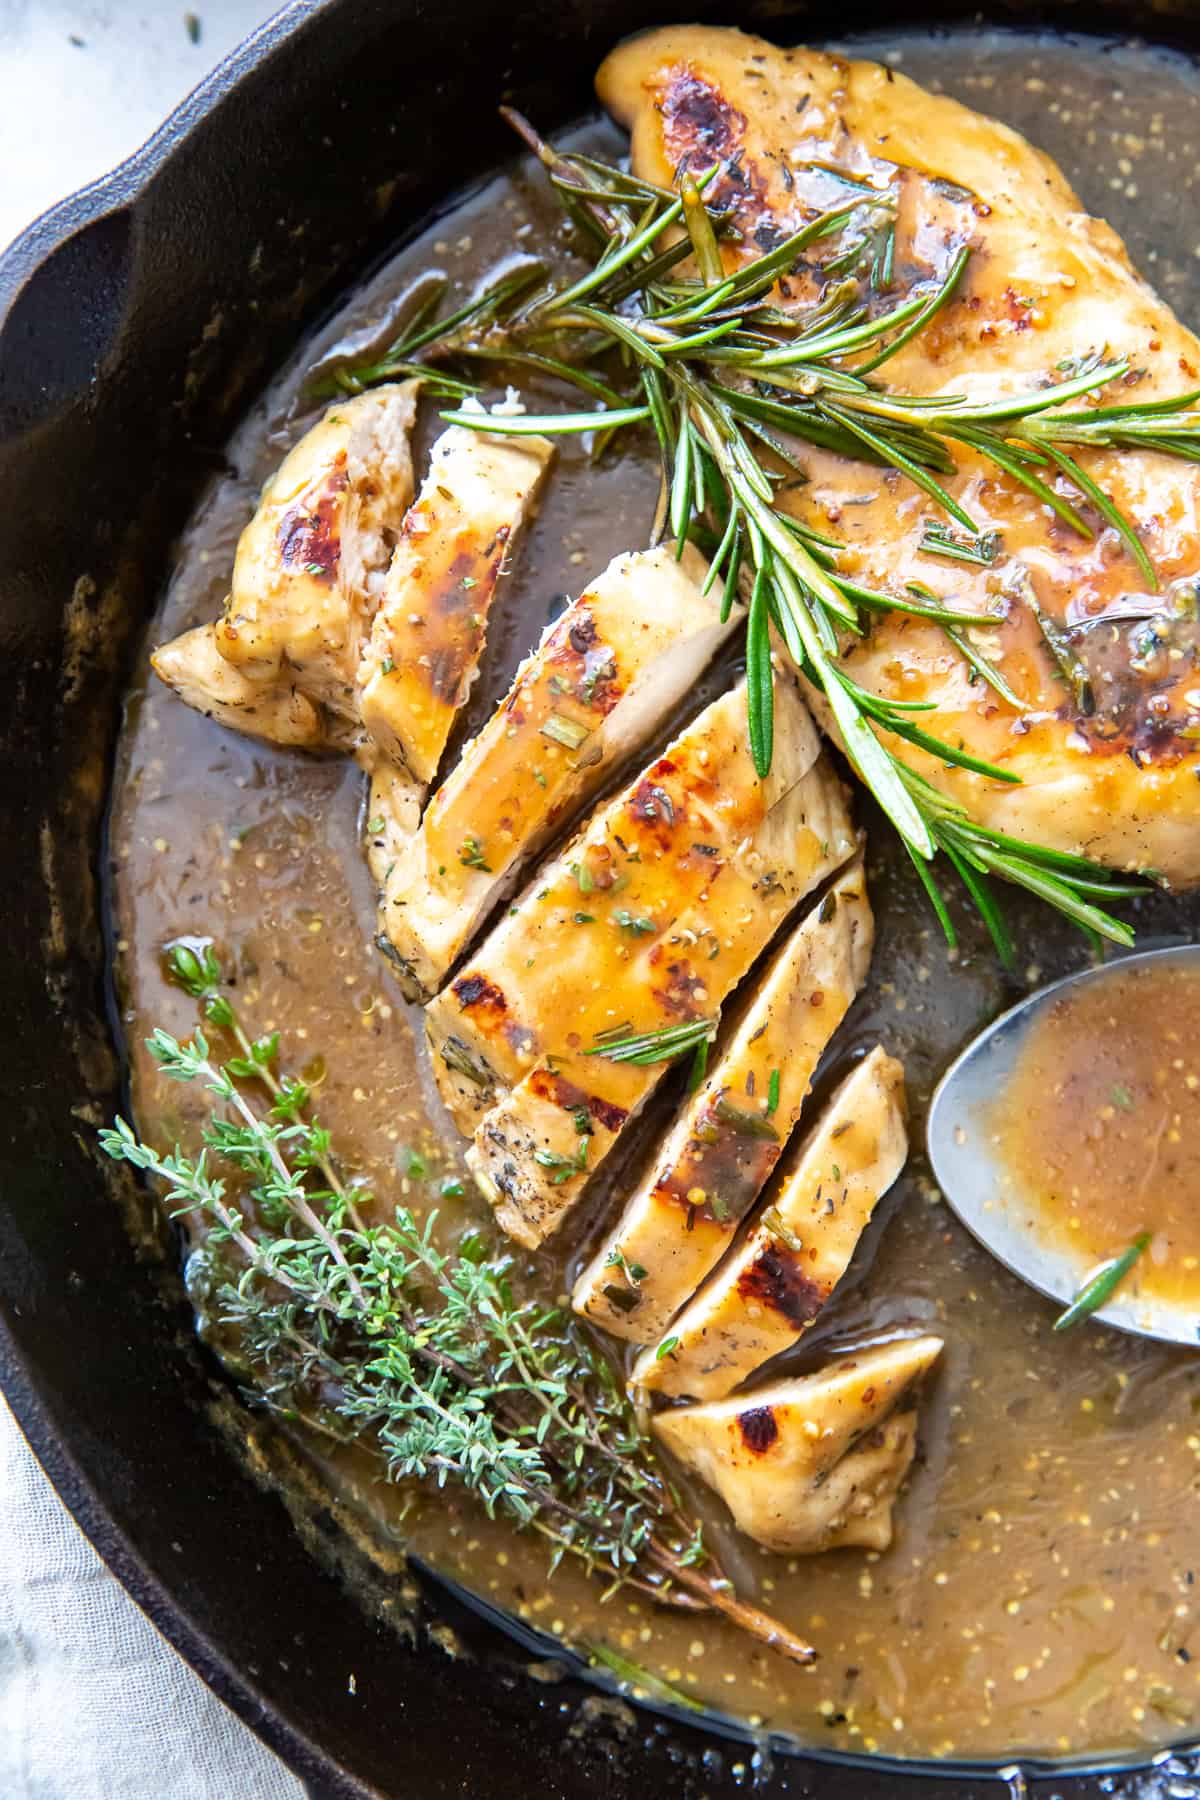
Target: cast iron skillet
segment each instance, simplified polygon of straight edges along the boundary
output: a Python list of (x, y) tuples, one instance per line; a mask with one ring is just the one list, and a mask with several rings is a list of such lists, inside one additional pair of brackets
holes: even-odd
[[(858, 1800), (995, 1793), (995, 1772), (892, 1771), (759, 1751), (647, 1713), (571, 1729), (590, 1690), (572, 1674), (551, 1685), (528, 1678), (528, 1653), (440, 1589), (425, 1607), (453, 1624), (469, 1654), (452, 1661), (420, 1631), (411, 1641), (363, 1605), (301, 1541), (281, 1500), (230, 1452), (228, 1389), (195, 1346), (180, 1285), (143, 1217), (144, 1253), (131, 1253), (129, 1195), (123, 1209), (93, 1151), (94, 1128), (118, 1103), (119, 1069), (107, 1009), (103, 913), (105, 788), (133, 644), (165, 573), (172, 541), (246, 401), (323, 304), (440, 200), (511, 152), (494, 114), (501, 91), (550, 127), (589, 107), (591, 71), (613, 41), (644, 24), (708, 16), (793, 39), (886, 24), (887, 8), (857, 0), (828, 13), (779, 0), (709, 5), (695, 0), (514, 0), (502, 8), (467, 0), (297, 0), (223, 65), (129, 164), (35, 223), (0, 263), (0, 805), (5, 851), (0, 917), (0, 1382), (54, 1484), (111, 1567), (200, 1674), (323, 1795), (516, 1796), (735, 1795), (750, 1782), (772, 1794)], [(1200, 1761), (1174, 1757), (1145, 1774), (1032, 1778), (1029, 1791), (1062, 1797), (1200, 1795)], [(1132, 5), (1093, 6), (1051, 8), (1049, 22), (1125, 29), (1147, 23)], [(1200, 24), (1183, 1), (1174, 40), (1200, 48)], [(318, 1512), (307, 1529), (332, 1540), (336, 1528)], [(971, 8), (934, 4), (947, 21)]]

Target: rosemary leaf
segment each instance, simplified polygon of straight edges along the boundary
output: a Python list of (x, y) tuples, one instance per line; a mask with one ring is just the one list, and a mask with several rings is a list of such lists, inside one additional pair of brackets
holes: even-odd
[(767, 608), (767, 571), (760, 565), (755, 578), (750, 605), (746, 644), (747, 705), (751, 752), (757, 774), (764, 779), (770, 771), (773, 754), (774, 728), (773, 685)]
[(924, 554), (933, 555), (961, 562), (990, 566), (995, 562), (999, 549), (999, 535), (995, 532), (974, 533), (969, 539), (960, 537), (936, 521), (927, 521), (918, 548)]
[(594, 1047), (583, 1052), (586, 1056), (600, 1056), (609, 1061), (630, 1063), (636, 1066), (647, 1066), (674, 1061), (714, 1034), (717, 1020), (707, 1018), (655, 1031), (617, 1035), (608, 1033), (598, 1034), (598, 1041)]
[(649, 408), (645, 406), (600, 409), (587, 413), (538, 415), (489, 413), (468, 411), (445, 412), (439, 415), (443, 421), (477, 431), (501, 435), (552, 435), (612, 429), (618, 426), (642, 423), (650, 417)]
[(680, 184), (685, 224), (701, 278), (706, 285), (711, 286), (724, 281), (724, 271), (715, 231), (697, 184), (690, 175), (685, 175)]
[(701, 1703), (635, 1662), (598, 1640), (587, 1644), (587, 1652), (592, 1662), (608, 1669), (620, 1683), (637, 1697), (643, 1696), (668, 1703), (692, 1713), (702, 1713), (705, 1709)]
[(972, 644), (966, 634), (943, 620), (943, 631), (962, 657), (1003, 700), (1019, 712), (1024, 712), (1024, 705), (992, 663)]
[(1149, 1245), (1151, 1233), (1143, 1232), (1118, 1256), (1101, 1266), (1081, 1289), (1071, 1304), (1056, 1320), (1053, 1328), (1055, 1332), (1068, 1330), (1104, 1307)]
[(723, 1097), (716, 1104), (714, 1111), (717, 1118), (731, 1127), (736, 1135), (779, 1143), (779, 1133), (766, 1117), (739, 1107)]

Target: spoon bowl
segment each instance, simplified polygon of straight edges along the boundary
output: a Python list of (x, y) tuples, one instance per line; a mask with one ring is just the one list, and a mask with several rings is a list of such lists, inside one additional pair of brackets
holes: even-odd
[[(945, 1072), (933, 1096), (927, 1120), (927, 1148), (934, 1176), (951, 1209), (980, 1243), (1008, 1269), (1050, 1299), (1068, 1306), (1094, 1271), (1094, 1263), (1050, 1238), (1039, 1221), (1037, 1201), (1021, 1192), (1002, 1159), (994, 1119), (994, 1105), (1013, 1077), (1028, 1031), (1043, 1008), (1079, 985), (1102, 982), (1118, 971), (1179, 964), (1194, 971), (1200, 966), (1200, 945), (1179, 945), (1125, 956), (1056, 981), (1035, 992), (996, 1019), (967, 1046)], [(1174, 1298), (1132, 1292), (1132, 1283), (1120, 1288), (1090, 1317), (1132, 1334), (1194, 1346), (1200, 1341), (1200, 1310)]]

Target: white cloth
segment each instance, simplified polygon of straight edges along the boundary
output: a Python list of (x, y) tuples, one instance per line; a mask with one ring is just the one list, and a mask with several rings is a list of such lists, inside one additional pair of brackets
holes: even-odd
[(0, 1795), (5, 1800), (302, 1800), (304, 1787), (204, 1684), (163, 1638), (102, 1563), (47, 1481), (8, 1409), (0, 1398)]
[[(53, 1492), (0, 1397), (0, 1800), (302, 1800), (303, 1787), (179, 1658), (104, 1567)], [(81, 7), (73, 0), (0, 0), (0, 69), (6, 101), (0, 115), (0, 246), (43, 206), (125, 157), (216, 60), (274, 11), (278, 0), (206, 0), (193, 25), (183, 7), (148, 7), (125, 0)]]

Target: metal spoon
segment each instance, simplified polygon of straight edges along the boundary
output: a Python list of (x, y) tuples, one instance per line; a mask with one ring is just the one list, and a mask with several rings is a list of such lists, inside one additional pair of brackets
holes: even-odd
[[(1094, 1270), (1083, 1259), (1039, 1234), (1036, 1204), (1019, 1194), (999, 1154), (992, 1109), (1013, 1074), (1027, 1031), (1042, 1009), (1075, 985), (1105, 981), (1117, 971), (1175, 963), (1198, 966), (1200, 945), (1183, 945), (1123, 957), (1053, 983), (1033, 993), (987, 1027), (950, 1065), (933, 1095), (927, 1122), (928, 1153), (936, 1180), (959, 1220), (1001, 1263), (1047, 1297), (1068, 1305)], [(1200, 1339), (1200, 1322), (1196, 1307), (1177, 1300), (1137, 1294), (1129, 1280), (1091, 1317), (1130, 1333), (1195, 1346)]]

